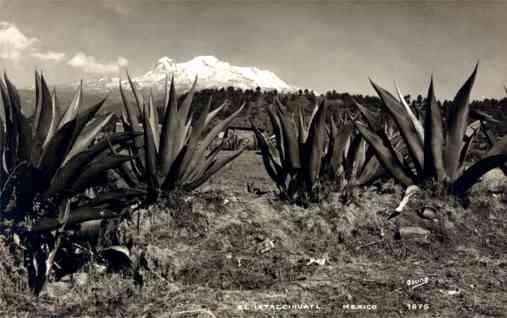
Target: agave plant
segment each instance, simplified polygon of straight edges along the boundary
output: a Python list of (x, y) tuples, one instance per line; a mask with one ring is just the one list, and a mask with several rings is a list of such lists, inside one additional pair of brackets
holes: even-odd
[[(338, 189), (342, 190), (354, 187), (368, 185), (387, 174), (383, 167), (377, 159), (371, 147), (362, 136), (354, 128), (353, 122), (349, 120), (338, 126), (335, 121), (330, 121), (329, 137), (329, 141), (323, 158), (321, 176), (322, 180), (329, 180), (338, 182)], [(392, 143), (397, 151), (403, 151), (400, 136), (393, 131), (391, 125), (384, 125), (384, 133)]]
[(473, 72), (458, 92), (449, 111), (446, 122), (442, 120), (443, 116), (434, 94), (433, 79), (429, 86), (424, 123), (419, 122), (402, 98), (398, 99), (390, 93), (375, 83), (371, 82), (382, 101), (385, 109), (394, 120), (408, 150), (408, 155), (405, 157), (396, 152), (391, 142), (378, 132), (375, 127), (370, 121), (371, 113), (365, 108), (359, 108), (366, 122), (356, 121), (356, 127), (371, 146), (379, 160), (387, 171), (400, 183), (406, 187), (413, 185), (421, 186), (433, 185), (445, 193), (459, 198), (463, 198), (467, 190), (478, 181), (480, 177), (490, 170), (499, 167), (507, 161), (507, 137), (494, 145), (484, 158), (469, 167), (465, 167), (465, 159), (473, 139), (480, 127), (477, 122), (469, 123), (469, 97), (475, 80), (477, 69), (477, 65)]
[(266, 170), (277, 186), (283, 198), (293, 201), (303, 203), (309, 200), (317, 200), (319, 189), (326, 183), (333, 182), (338, 183), (338, 187), (362, 185), (370, 183), (383, 174), (383, 169), (371, 152), (360, 135), (353, 133), (353, 126), (350, 122), (338, 125), (332, 119), (328, 130), (326, 125), (327, 105), (323, 100), (315, 108), (306, 126), (301, 106), (297, 109), (296, 120), (279, 101), (275, 98), (275, 104), (268, 107), (268, 113), (275, 136), (276, 148), (271, 148), (267, 139), (251, 120), (251, 124), (254, 130)]
[(25, 258), (29, 276), (29, 284), (36, 295), (41, 291), (49, 273), (66, 225), (93, 219), (101, 219), (118, 215), (112, 210), (107, 209), (112, 206), (118, 207), (118, 201), (132, 195), (127, 190), (120, 193), (105, 193), (85, 204), (74, 201), (78, 194), (89, 188), (97, 185), (97, 176), (132, 158), (112, 154), (111, 150), (128, 143), (132, 136), (127, 134), (113, 136), (109, 139), (92, 143), (99, 132), (111, 119), (111, 115), (96, 116), (105, 99), (84, 111), (80, 112), (82, 101), (82, 86), (78, 89), (70, 105), (64, 113), (60, 114), (58, 100), (55, 93), (51, 94), (43, 75), (35, 72), (36, 98), (35, 113), (31, 123), (21, 111), (21, 101), (16, 87), (4, 76), (5, 82), (0, 80), (0, 91), (3, 103), (4, 122), (0, 126), (0, 153), (2, 160), (0, 175), (3, 190), (0, 194), (1, 210), (0, 219), (3, 224), (15, 224), (7, 229), (21, 237), (25, 248)]
[(173, 77), (170, 83), (166, 77), (165, 95), (162, 106), (156, 107), (154, 101), (153, 94), (141, 100), (135, 85), (127, 73), (131, 90), (135, 100), (135, 108), (127, 100), (120, 81), (120, 91), (125, 110), (122, 114), (122, 120), (125, 132), (138, 132), (141, 126), (145, 137), (136, 141), (136, 145), (130, 149), (135, 158), (131, 164), (122, 166), (121, 173), (128, 183), (135, 185), (145, 185), (148, 192), (147, 204), (157, 201), (161, 193), (170, 193), (176, 190), (191, 191), (199, 187), (226, 165), (237, 157), (243, 152), (244, 147), (226, 156), (219, 156), (223, 144), (211, 147), (212, 143), (217, 137), (244, 109), (244, 104), (227, 118), (212, 126), (211, 123), (215, 118), (228, 104), (224, 103), (210, 113), (211, 99), (201, 112), (200, 116), (196, 119), (192, 111), (191, 106), (197, 81), (197, 77), (190, 90), (179, 105)]

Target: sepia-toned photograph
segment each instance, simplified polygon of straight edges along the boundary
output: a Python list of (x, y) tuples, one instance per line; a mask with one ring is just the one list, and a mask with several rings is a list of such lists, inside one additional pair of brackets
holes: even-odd
[(322, 317), (507, 318), (507, 0), (19, 0), (0, 0), (0, 318), (126, 318), (313, 318)]

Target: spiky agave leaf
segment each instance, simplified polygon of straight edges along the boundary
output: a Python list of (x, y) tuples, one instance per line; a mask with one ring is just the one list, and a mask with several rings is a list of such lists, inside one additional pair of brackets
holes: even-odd
[(111, 113), (100, 118), (96, 118), (96, 120), (87, 126), (83, 131), (78, 137), (73, 144), (65, 158), (63, 165), (64, 165), (79, 153), (87, 149), (104, 127), (110, 123), (114, 115)]
[[(81, 223), (92, 220), (116, 218), (121, 216), (126, 212), (123, 208), (128, 206), (131, 201), (145, 195), (144, 191), (132, 189), (122, 189), (99, 194), (96, 198), (88, 202), (80, 203), (76, 206), (72, 206), (67, 223), (69, 225)], [(43, 217), (35, 222), (32, 227), (32, 232), (37, 233), (51, 231), (56, 229), (58, 225), (58, 219), (54, 217)]]
[(81, 107), (82, 102), (83, 86), (83, 81), (81, 80), (79, 85), (75, 93), (72, 101), (65, 112), (61, 120), (60, 121), (58, 128), (61, 128), (66, 124), (76, 118), (78, 114)]
[(173, 139), (175, 138), (178, 127), (178, 119), (179, 121), (178, 112), (177, 98), (174, 82), (174, 77), (172, 77), (170, 86), (168, 102), (164, 119), (163, 119), (160, 139), (159, 162), (159, 167), (161, 175), (167, 175), (177, 155), (176, 150), (180, 142)]
[(6, 150), (6, 133), (4, 130), (4, 126), (3, 121), (0, 115), (0, 211), (5, 211), (6, 208), (11, 198), (13, 187), (9, 184), (9, 175), (11, 172), (7, 165), (5, 160)]
[(356, 101), (356, 100), (352, 98), (353, 102), (360, 112), (365, 120), (368, 126), (371, 130), (376, 132), (382, 129), (382, 127), (378, 124), (378, 120), (376, 114), (375, 114), (367, 108), (361, 104)]
[[(127, 70), (126, 74), (129, 84), (131, 88), (131, 91), (134, 97), (136, 106), (137, 106), (137, 110), (139, 114), (142, 114), (143, 112), (142, 106), (140, 102), (139, 97), (136, 90), (135, 85), (130, 76)], [(121, 82), (120, 85), (121, 87)]]
[(350, 180), (353, 176), (354, 168), (356, 164), (360, 157), (365, 155), (360, 153), (364, 150), (363, 145), (364, 141), (363, 137), (359, 134), (354, 135), (356, 136), (351, 136), (349, 146), (347, 150), (344, 154), (343, 165), (344, 169), (344, 173), (345, 179)]
[(308, 160), (307, 171), (308, 180), (312, 188), (320, 174), (322, 159), (324, 155), (325, 139), (325, 124), (327, 112), (327, 104), (323, 101), (318, 107), (318, 109), (315, 114), (310, 123), (306, 145), (309, 152), (307, 156)]
[(199, 160), (201, 160), (205, 154), (206, 150), (221, 131), (225, 130), (232, 121), (244, 110), (245, 104), (242, 104), (238, 109), (228, 117), (217, 124), (209, 131), (199, 143), (191, 143), (195, 145), (195, 146), (187, 150), (187, 153), (181, 163), (181, 168), (177, 168), (179, 179), (183, 180), (187, 179), (194, 170), (198, 164)]
[(121, 146), (131, 142), (136, 136), (129, 133), (123, 133), (112, 136), (109, 140), (102, 140), (90, 147), (81, 151), (62, 166), (61, 166), (53, 177), (47, 190), (42, 196), (48, 197), (55, 194), (64, 192), (68, 189), (72, 188), (72, 184), (75, 183), (80, 174), (84, 171), (85, 167), (89, 165), (95, 158), (103, 157), (102, 153), (110, 153), (109, 145), (116, 145)]
[(76, 126), (76, 120), (69, 122), (62, 127), (48, 143), (41, 156), (40, 162), (34, 166), (41, 172), (41, 178), (46, 186), (58, 169), (64, 162), (67, 151), (72, 144), (72, 134)]
[[(210, 112), (209, 113), (205, 120), (204, 126), (208, 126), (221, 111), (227, 107), (231, 106), (230, 105), (230, 101), (226, 100), (222, 103), (222, 104), (212, 111)], [(211, 106), (211, 96), (209, 102)]]
[(421, 144), (424, 143), (424, 131), (423, 127), (421, 123), (413, 112), (411, 108), (407, 103), (401, 91), (395, 81), (395, 86), (398, 96), (398, 97), (415, 129), (420, 140)]
[(447, 174), (452, 182), (457, 179), (460, 168), (460, 153), (463, 146), (465, 133), (468, 122), (469, 104), (470, 95), (475, 79), (478, 67), (477, 63), (473, 72), (460, 89), (455, 97), (447, 119), (447, 130), (448, 128), (447, 141), (445, 151), (445, 163)]
[(30, 160), (32, 139), (30, 126), (27, 119), (21, 111), (21, 105), (19, 96), (17, 90), (9, 80), (6, 74), (4, 74), (5, 84), (0, 80), (0, 89), (4, 105), (4, 109), (6, 117), (6, 122), (7, 144), (8, 149), (7, 156), (7, 162), (9, 166), (14, 166), (18, 162)]
[(178, 107), (175, 134), (173, 137), (174, 147), (174, 152), (177, 156), (180, 153), (183, 147), (187, 142), (187, 140), (190, 136), (191, 127), (191, 123), (190, 106), (192, 102), (197, 81), (197, 77), (196, 77), (190, 90), (187, 94), (182, 104)]
[(153, 133), (152, 122), (149, 121), (151, 109), (146, 107), (145, 106), (143, 117), (144, 142), (145, 148), (146, 175), (147, 179), (148, 189), (150, 195), (153, 195), (153, 200), (156, 200), (158, 196), (158, 191), (160, 190), (161, 180), (161, 176), (159, 176), (159, 172), (157, 169), (157, 152), (155, 143), (155, 139)]
[(69, 190), (72, 193), (80, 193), (89, 188), (93, 186), (97, 181), (97, 177), (103, 175), (105, 171), (116, 168), (125, 162), (132, 160), (132, 157), (123, 155), (114, 155), (106, 157), (104, 160), (94, 161), (87, 165), (72, 184)]
[(44, 148), (52, 137), (53, 137), (56, 132), (58, 128), (60, 117), (59, 105), (57, 104), (59, 103), (58, 99), (56, 95), (56, 89), (54, 89), (51, 95), (51, 121), (43, 147)]
[(342, 126), (338, 130), (334, 121), (331, 121), (331, 133), (328, 148), (326, 155), (323, 160), (324, 170), (331, 174), (333, 179), (337, 176), (338, 172), (344, 161), (344, 157), (346, 146), (350, 139), (353, 129), (353, 124), (347, 124)]
[(237, 158), (245, 149), (245, 147), (241, 147), (241, 148), (235, 151), (231, 154), (222, 158), (218, 159), (214, 158), (211, 163), (196, 179), (191, 181), (188, 185), (184, 186), (188, 189), (186, 190), (191, 190), (196, 188), (200, 186), (208, 180), (215, 174), (225, 166), (233, 160)]
[(387, 91), (373, 82), (374, 81), (370, 81), (373, 86), (382, 100), (384, 105), (396, 123), (405, 142), (406, 142), (408, 150), (417, 171), (420, 175), (422, 173), (424, 165), (424, 156), (423, 145), (407, 113), (405, 112), (403, 107), (396, 98)]
[(285, 159), (290, 169), (301, 169), (299, 142), (298, 138), (297, 131), (294, 121), (289, 117), (283, 109), (283, 107), (280, 102), (276, 99), (277, 103), (276, 111), (275, 113), (279, 122), (280, 122), (285, 153)]
[(153, 135), (155, 148), (158, 153), (160, 142), (160, 134), (159, 123), (158, 112), (155, 106), (154, 105), (153, 99), (153, 95), (151, 92), (148, 101), (149, 118), (150, 126)]
[(425, 140), (424, 150), (425, 160), (424, 174), (426, 178), (430, 178), (436, 176), (438, 180), (443, 180), (447, 178), (447, 174), (445, 169), (443, 157), (444, 152), (445, 137), (443, 127), (441, 111), (436, 100), (434, 90), (433, 79), (432, 77), (429, 88), (427, 100), (424, 132), (425, 134), (424, 140)]
[(48, 132), (55, 133), (57, 124), (55, 113), (50, 92), (43, 75), (36, 75), (36, 87), (38, 88), (38, 92), (36, 100), (36, 109), (35, 120), (32, 126), (32, 133), (33, 143), (31, 156), (33, 161), (36, 161), (42, 155), (42, 150), (49, 140)]
[[(132, 108), (126, 98), (125, 93), (122, 86), (121, 79), (119, 79), (119, 86), (120, 94), (122, 101), (127, 117), (129, 125), (130, 128), (134, 130), (138, 128), (139, 127), (139, 123), (137, 110), (133, 109)], [(131, 90), (133, 91), (136, 89), (131, 82)]]
[[(468, 125), (464, 138), (464, 142), (463, 147), (460, 153), (460, 166), (461, 170), (463, 169), (463, 165), (467, 156), (469, 150), (477, 134), (481, 127), (481, 124), (479, 120), (477, 120)], [(461, 172), (460, 170), (460, 176), (461, 174), (462, 170)]]
[(268, 174), (273, 180), (280, 190), (285, 191), (285, 184), (286, 174), (282, 166), (278, 164), (270, 150), (269, 144), (264, 136), (254, 123), (253, 120), (249, 120), (254, 131), (261, 153), (264, 165)]
[[(81, 136), (81, 132), (97, 113), (104, 103), (105, 99), (102, 99), (99, 103), (82, 113), (72, 120), (68, 122), (58, 130), (45, 147), (39, 160), (39, 162), (35, 162), (34, 166), (41, 170), (46, 177), (51, 178), (60, 166), (65, 164), (67, 156), (74, 146), (76, 146), (73, 156), (80, 150), (83, 150), (89, 143), (94, 131), (92, 130), (92, 135)], [(75, 143), (80, 140), (83, 142)]]
[(2, 183), (1, 180), (5, 179), (1, 176), (4, 176), (7, 172), (7, 167), (5, 167), (2, 163), (3, 161), (6, 143), (6, 133), (4, 129), (4, 124), (1, 116), (0, 119), (0, 184)]
[(271, 124), (273, 128), (273, 132), (275, 136), (277, 149), (278, 149), (278, 157), (281, 164), (287, 163), (286, 152), (285, 153), (286, 146), (284, 142), (283, 133), (282, 127), (279, 119), (276, 113), (273, 105), (269, 105), (267, 108), (269, 119), (270, 117)]
[(300, 105), (297, 108), (297, 124), (299, 140), (300, 147), (306, 142), (307, 138), (307, 132), (308, 134), (307, 128), (304, 121), (303, 114), (303, 107), (304, 106)]
[(363, 166), (359, 173), (356, 177), (355, 180), (351, 180), (351, 183), (361, 186), (370, 184), (379, 178), (386, 175), (386, 171), (385, 170), (379, 161), (376, 157), (371, 157)]
[(399, 182), (405, 186), (408, 186), (414, 184), (413, 178), (411, 178), (410, 174), (404, 166), (399, 160), (394, 151), (394, 150), (384, 143), (382, 139), (363, 124), (356, 121), (355, 124), (357, 128), (364, 138), (368, 141), (372, 148), (375, 152), (378, 159), (382, 164), (387, 171)]
[[(125, 131), (133, 133), (140, 131), (140, 127), (141, 125), (138, 118), (138, 115), (141, 115), (136, 108), (132, 108), (126, 97), (122, 86), (121, 79), (119, 79), (119, 87), (121, 99), (124, 106), (125, 116), (122, 116), (122, 121)], [(135, 159), (131, 164), (130, 162), (132, 172), (136, 174), (140, 179), (145, 177), (141, 171), (145, 164), (144, 160), (145, 156), (143, 150), (143, 136), (140, 136), (135, 139), (135, 145), (129, 149), (129, 150)], [(129, 81), (129, 84), (132, 91), (135, 91), (136, 89), (132, 81)]]

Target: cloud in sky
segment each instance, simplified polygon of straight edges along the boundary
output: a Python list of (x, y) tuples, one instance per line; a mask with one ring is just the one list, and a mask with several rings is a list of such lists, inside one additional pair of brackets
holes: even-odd
[(105, 74), (118, 73), (121, 67), (126, 67), (128, 64), (128, 60), (125, 58), (120, 56), (116, 61), (107, 63), (100, 63), (94, 56), (88, 55), (83, 52), (79, 52), (67, 62), (68, 65), (89, 74)]
[(66, 58), (66, 54), (62, 52), (56, 52), (48, 50), (47, 52), (33, 52), (29, 55), (31, 56), (38, 59), (45, 61), (48, 61), (59, 62)]
[(109, 62), (99, 61), (97, 57), (88, 54), (82, 51), (77, 53), (70, 58), (68, 58), (66, 53), (52, 50), (43, 44), (38, 38), (29, 36), (25, 34), (13, 23), (4, 21), (0, 21), (0, 59), (4, 59), (12, 62), (14, 66), (22, 65), (29, 59), (36, 59), (46, 63), (49, 62), (57, 64), (64, 63), (75, 70), (87, 74), (98, 75), (119, 73), (121, 68), (128, 67), (129, 61), (124, 57), (120, 56), (115, 60)]
[(12, 60), (17, 60), (21, 57), (23, 53), (33, 48), (39, 41), (37, 38), (32, 38), (28, 37), (19, 30), (14, 24), (4, 21), (0, 23), (0, 58)]
[(41, 48), (42, 46), (40, 40), (34, 37), (30, 37), (24, 34), (15, 24), (5, 21), (0, 21), (0, 58), (10, 60), (17, 62), (21, 59), (29, 56), (44, 61), (60, 62), (65, 58), (66, 54), (62, 52), (58, 52), (50, 50), (43, 52)]

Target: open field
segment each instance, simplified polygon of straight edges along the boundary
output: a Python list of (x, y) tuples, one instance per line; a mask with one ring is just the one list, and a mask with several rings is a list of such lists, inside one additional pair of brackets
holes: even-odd
[[(472, 189), (472, 206), (465, 210), (456, 208), (453, 229), (445, 240), (432, 234), (394, 240), (393, 224), (385, 218), (385, 211), (396, 206), (402, 195), (400, 188), (389, 183), (363, 191), (349, 205), (342, 205), (333, 194), (321, 204), (305, 209), (283, 204), (275, 197), (259, 156), (254, 152), (246, 152), (192, 196), (185, 198), (173, 208), (153, 206), (135, 213), (130, 222), (121, 226), (122, 239), (130, 238), (146, 263), (139, 275), (124, 273), (104, 273), (98, 265), (87, 265), (76, 274), (65, 276), (58, 282), (49, 283), (47, 290), (37, 299), (29, 295), (19, 268), (13, 267), (6, 246), (2, 246), (1, 267), (0, 316), (5, 317), (355, 317), (507, 317), (507, 225), (504, 221), (507, 205), (505, 194), (494, 194), (502, 175), (494, 170)], [(269, 192), (263, 195), (247, 192), (247, 182), (252, 192)], [(362, 309), (351, 309), (358, 305), (371, 305)], [(290, 309), (281, 305), (301, 306)], [(139, 215), (139, 232), (135, 227)]]

